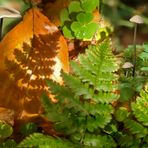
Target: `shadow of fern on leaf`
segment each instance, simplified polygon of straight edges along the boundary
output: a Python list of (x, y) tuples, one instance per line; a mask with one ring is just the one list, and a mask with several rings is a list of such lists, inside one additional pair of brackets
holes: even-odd
[(15, 56), (14, 60), (5, 59), (5, 63), (7, 68), (6, 70), (8, 75), (8, 79), (5, 79), (6, 85), (9, 83), (9, 84), (5, 90), (7, 91), (11, 91), (11, 95), (10, 97), (10, 93), (6, 94), (1, 98), (6, 100), (2, 102), (2, 106), (8, 107), (13, 109), (15, 110), (15, 114), (17, 118), (25, 118), (22, 116), (26, 116), (26, 121), (27, 119), (27, 115), (29, 118), (33, 114), (37, 115), (37, 114), (41, 112), (40, 98), (41, 94), (45, 91), (47, 92), (47, 89), (46, 80), (50, 79), (55, 71), (54, 68), (56, 61), (57, 53), (59, 49), (57, 41), (60, 36), (55, 32), (55, 35), (52, 34), (35, 36), (34, 37), (31, 42), (31, 45), (26, 44), (28, 43), (23, 43), (23, 45), (22, 50), (18, 49), (14, 49), (14, 56)]

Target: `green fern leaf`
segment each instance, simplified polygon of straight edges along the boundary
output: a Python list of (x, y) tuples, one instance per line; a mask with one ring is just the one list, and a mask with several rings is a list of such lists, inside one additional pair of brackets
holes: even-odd
[(138, 121), (143, 123), (143, 125), (148, 126), (148, 88), (144, 89), (146, 90), (141, 91), (140, 95), (141, 96), (137, 98), (135, 103), (134, 101), (132, 104), (132, 109), (134, 114)]
[[(51, 92), (59, 102), (52, 104), (47, 97), (43, 98), (44, 102), (45, 110), (49, 113), (48, 117), (50, 120), (55, 122), (55, 126), (58, 131), (62, 131), (66, 135), (75, 135), (69, 137), (71, 138), (73, 137), (76, 141), (76, 143), (81, 143), (80, 145), (84, 143), (84, 139), (86, 134), (96, 132), (104, 133), (104, 129), (111, 121), (114, 110), (112, 106), (112, 102), (118, 99), (119, 95), (114, 92), (118, 89), (118, 78), (115, 72), (118, 68), (117, 64), (115, 64), (115, 59), (110, 48), (108, 41), (104, 41), (98, 46), (89, 46), (85, 53), (78, 56), (78, 63), (72, 61), (71, 65), (73, 73), (71, 74), (62, 73), (63, 85), (60, 85), (55, 82), (51, 81), (51, 80), (47, 82)], [(90, 147), (94, 144), (86, 144), (85, 147)], [(108, 145), (102, 145), (103, 148)], [(97, 145), (98, 148), (101, 145)]]
[(131, 135), (127, 135), (129, 134), (125, 135), (121, 135), (123, 136), (119, 137), (118, 142), (119, 140), (119, 144), (121, 148), (138, 148), (142, 145), (140, 144), (141, 140), (136, 138)]
[(84, 85), (81, 81), (74, 76), (66, 74), (67, 73), (63, 73), (63, 76), (62, 74), (65, 84), (72, 90), (73, 94), (74, 92), (76, 96), (82, 96), (83, 94), (84, 98), (85, 99), (91, 99), (93, 96), (93, 89), (89, 88), (89, 87), (88, 85)]
[(137, 135), (137, 137), (141, 138), (146, 136), (148, 133), (148, 132), (147, 128), (144, 127), (139, 123), (135, 121), (130, 119), (126, 119), (124, 122), (125, 127), (128, 129), (129, 129), (129, 131), (133, 134)]
[[(57, 83), (52, 81), (53, 80), (48, 80), (47, 83), (50, 87), (50, 91), (55, 95), (55, 97), (59, 100), (57, 101), (63, 104), (62, 106), (66, 108), (76, 108), (77, 112), (80, 111), (85, 112), (83, 113), (88, 114), (86, 110), (81, 106), (81, 103), (78, 97), (76, 97), (74, 93), (70, 91), (68, 87), (66, 87), (62, 86)], [(49, 104), (45, 102), (45, 103), (42, 104), (45, 106), (45, 110), (46, 108), (46, 104)], [(52, 111), (46, 111), (50, 113)], [(46, 95), (45, 100), (47, 97)], [(49, 99), (46, 100), (49, 101)], [(48, 108), (48, 105), (47, 106)]]
[(88, 113), (92, 115), (94, 115), (101, 114), (99, 115), (109, 113), (113, 113), (113, 107), (109, 104), (104, 104), (100, 103), (98, 104), (94, 104), (84, 103), (83, 108), (84, 106), (85, 110), (87, 110)]
[(105, 92), (99, 92), (98, 94), (94, 94), (93, 99), (98, 103), (110, 103), (118, 99), (118, 94), (107, 92), (109, 93)]
[(103, 43), (97, 47), (98, 46), (88, 46), (90, 47), (86, 50), (86, 54), (84, 55), (79, 55), (78, 60), (79, 60), (81, 65), (86, 69), (96, 75), (100, 75), (98, 74), (103, 72), (106, 73), (114, 72), (117, 71), (118, 67), (116, 63), (115, 65), (115, 59), (112, 54), (110, 48), (109, 43), (107, 42), (105, 42)]
[(47, 136), (40, 133), (35, 133), (31, 135), (23, 140), (18, 146), (18, 147), (23, 148), (40, 147), (38, 148), (45, 146), (43, 147), (52, 148), (68, 148), (72, 146), (73, 147), (75, 146), (72, 143), (68, 142), (65, 140), (63, 140), (51, 137), (52, 136)]
[(98, 135), (98, 136), (90, 134), (86, 134), (84, 140), (84, 144), (85, 146), (83, 147), (98, 148), (111, 148), (116, 147), (116, 143), (115, 142), (110, 136), (106, 136)]
[(96, 76), (92, 74), (93, 73), (89, 71), (83, 67), (79, 64), (74, 61), (73, 62), (72, 60), (71, 65), (73, 69), (73, 70), (78, 77), (79, 77), (82, 82), (88, 82), (90, 86), (91, 85), (95, 86), (94, 87), (94, 89), (98, 90), (109, 91), (115, 90), (119, 87), (118, 86), (114, 84), (114, 85), (110, 82), (115, 81), (117, 81), (117, 76), (110, 73), (103, 73), (103, 72), (98, 75), (100, 76), (96, 77)]
[(14, 140), (10, 139), (7, 140), (3, 142), (0, 142), (0, 148), (17, 148), (17, 144)]

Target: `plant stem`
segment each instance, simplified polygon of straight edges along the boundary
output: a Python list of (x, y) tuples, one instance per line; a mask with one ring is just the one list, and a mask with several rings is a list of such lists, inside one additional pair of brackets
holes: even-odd
[(137, 24), (135, 22), (134, 33), (133, 46), (134, 50), (133, 59), (133, 78), (135, 76), (136, 64), (136, 42), (137, 28)]
[(99, 0), (98, 4), (98, 8), (100, 15), (102, 11), (102, 0)]
[(0, 21), (0, 40), (1, 42), (2, 36), (3, 32), (2, 34), (3, 24), (3, 18), (1, 18)]

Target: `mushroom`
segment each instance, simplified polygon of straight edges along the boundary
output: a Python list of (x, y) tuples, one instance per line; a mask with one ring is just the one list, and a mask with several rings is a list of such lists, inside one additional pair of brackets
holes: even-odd
[(134, 15), (134, 16), (130, 18), (130, 22), (137, 24), (143, 24), (143, 20), (141, 16), (138, 15)]
[(20, 18), (21, 16), (20, 12), (13, 8), (6, 7), (4, 6), (0, 6), (0, 41), (2, 38), (2, 34), (3, 20), (5, 18)]
[(123, 69), (125, 69), (125, 74), (127, 77), (129, 73), (131, 68), (133, 68), (133, 64), (129, 62), (125, 62), (122, 66)]
[(143, 20), (141, 16), (137, 15), (134, 15), (134, 16), (130, 18), (130, 22), (134, 23), (134, 36), (133, 43), (134, 49), (133, 62), (133, 78), (135, 75), (136, 61), (136, 42), (137, 28), (138, 23), (139, 24), (143, 24)]
[(126, 69), (134, 67), (133, 66), (133, 64), (129, 62), (125, 62), (122, 67), (122, 68)]

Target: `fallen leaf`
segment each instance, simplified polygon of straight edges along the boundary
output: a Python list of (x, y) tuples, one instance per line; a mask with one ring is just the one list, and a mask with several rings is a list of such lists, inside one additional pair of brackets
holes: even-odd
[(0, 122), (2, 122), (12, 125), (14, 125), (14, 111), (13, 110), (1, 107), (0, 108)]
[(64, 38), (56, 26), (45, 16), (41, 13), (39, 9), (34, 8), (27, 11), (22, 21), (9, 32), (3, 39), (0, 43), (0, 83), (0, 95), (1, 97), (0, 102), (0, 106), (8, 108), (12, 108), (15, 112), (15, 119), (20, 120), (30, 120), (34, 116), (36, 116), (42, 112), (42, 107), (40, 103), (40, 97), (43, 91), (47, 91), (46, 80), (50, 78), (60, 83), (61, 83), (61, 79), (60, 72), (62, 68), (65, 72), (69, 72), (68, 48), (66, 42)]

